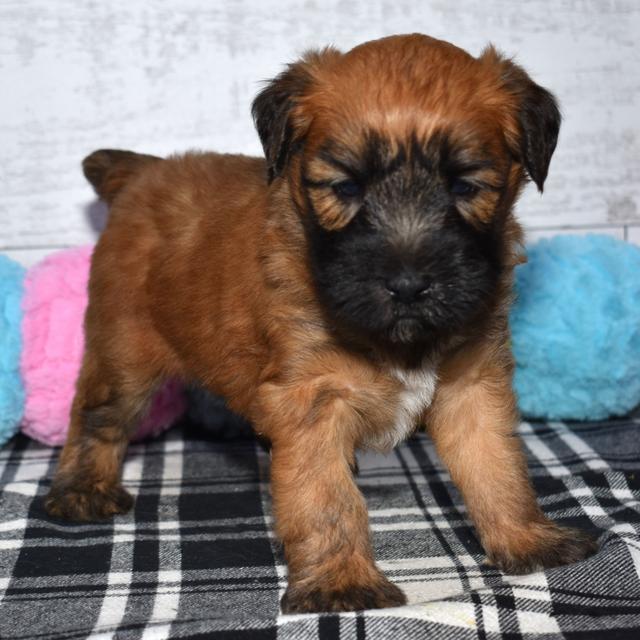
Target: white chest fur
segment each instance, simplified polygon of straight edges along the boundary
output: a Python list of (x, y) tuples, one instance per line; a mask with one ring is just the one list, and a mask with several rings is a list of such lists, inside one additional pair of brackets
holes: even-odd
[(426, 361), (421, 368), (409, 370), (395, 368), (390, 371), (391, 376), (401, 384), (401, 390), (399, 395), (394, 424), (383, 434), (377, 437), (375, 442), (369, 443), (373, 448), (381, 450), (388, 450), (394, 447), (409, 436), (414, 430), (419, 419), (431, 403), (437, 385), (437, 370), (435, 362)]

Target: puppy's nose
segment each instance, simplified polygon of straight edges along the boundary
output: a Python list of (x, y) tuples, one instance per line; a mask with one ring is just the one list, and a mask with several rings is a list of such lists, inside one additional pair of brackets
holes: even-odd
[(425, 279), (414, 274), (403, 274), (387, 280), (385, 286), (391, 297), (399, 302), (410, 303), (417, 301), (425, 294), (430, 284)]

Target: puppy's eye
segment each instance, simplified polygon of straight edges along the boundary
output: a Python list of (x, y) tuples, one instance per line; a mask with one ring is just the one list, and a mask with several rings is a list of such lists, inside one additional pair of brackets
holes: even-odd
[(360, 197), (363, 193), (363, 189), (358, 183), (353, 180), (346, 180), (333, 184), (332, 187), (335, 193), (340, 197), (346, 199), (352, 199)]
[(470, 197), (476, 194), (478, 190), (478, 187), (465, 180), (461, 179), (455, 179), (451, 182), (450, 189), (451, 193), (456, 196), (465, 197)]

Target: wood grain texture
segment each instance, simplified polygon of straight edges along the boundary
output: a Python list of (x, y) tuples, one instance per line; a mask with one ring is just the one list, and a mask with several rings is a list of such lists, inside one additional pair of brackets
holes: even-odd
[(560, 99), (565, 120), (558, 149), (542, 199), (530, 185), (517, 209), (527, 228), (535, 230), (602, 225), (623, 234), (625, 225), (640, 224), (640, 101), (640, 3), (635, 0), (473, 0), (443, 1), (308, 0), (305, 4), (272, 0), (238, 0), (231, 2), (206, 2), (202, 0), (118, 0), (106, 3), (65, 0), (4, 0), (0, 6), (0, 141), (0, 249), (29, 262), (31, 256), (53, 248), (94, 241), (105, 217), (78, 167), (83, 156), (98, 147), (118, 147), (163, 154), (194, 148), (259, 154), (260, 148), (249, 114), (250, 102), (262, 83), (307, 48), (330, 44), (346, 49), (361, 41), (392, 33), (420, 31), (452, 41), (477, 54), (489, 40), (521, 62), (540, 83), (550, 88)]

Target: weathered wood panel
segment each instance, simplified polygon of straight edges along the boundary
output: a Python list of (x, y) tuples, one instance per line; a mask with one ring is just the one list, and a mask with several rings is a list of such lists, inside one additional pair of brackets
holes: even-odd
[(629, 227), (627, 235), (627, 240), (632, 243), (640, 245), (640, 226), (638, 227)]
[(364, 40), (391, 33), (420, 31), (451, 40), (477, 54), (489, 40), (522, 62), (539, 82), (551, 88), (562, 101), (565, 123), (543, 199), (529, 186), (519, 207), (520, 215), (530, 229), (600, 225), (622, 230), (625, 224), (640, 223), (640, 46), (640, 3), (635, 0), (473, 0), (441, 1), (309, 0), (305, 4), (275, 0), (238, 0), (231, 2), (207, 2), (203, 0), (118, 0), (105, 3), (68, 0), (2, 0), (0, 14), (0, 250), (11, 250), (27, 261), (29, 252), (92, 241), (100, 226), (101, 214), (78, 168), (82, 156), (101, 146), (130, 148), (163, 154), (196, 147), (258, 154), (259, 146), (249, 115), (250, 103), (261, 83), (306, 48), (332, 43), (344, 49)]

